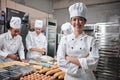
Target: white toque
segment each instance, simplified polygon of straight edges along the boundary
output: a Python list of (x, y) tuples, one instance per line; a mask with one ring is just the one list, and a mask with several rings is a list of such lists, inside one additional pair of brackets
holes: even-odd
[(41, 20), (35, 20), (35, 28), (42, 28), (43, 26), (43, 21)]
[(86, 5), (83, 3), (76, 3), (72, 5), (69, 7), (70, 18), (77, 16), (78, 16), (82, 17), (86, 19), (86, 15), (87, 9)]
[(21, 18), (17, 17), (12, 17), (10, 21), (10, 27), (17, 29), (20, 29), (21, 25)]
[(73, 32), (72, 30), (72, 26), (69, 22), (65, 22), (67, 23), (62, 24), (61, 29), (65, 35), (68, 34), (69, 34)]

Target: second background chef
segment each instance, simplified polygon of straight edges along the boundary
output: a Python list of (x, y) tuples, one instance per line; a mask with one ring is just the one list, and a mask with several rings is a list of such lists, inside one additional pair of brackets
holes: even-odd
[(28, 60), (32, 59), (36, 59), (41, 57), (42, 55), (42, 53), (43, 55), (45, 51), (46, 53), (47, 45), (47, 40), (46, 36), (42, 33), (41, 33), (43, 25), (43, 21), (41, 20), (35, 20), (35, 31), (33, 32), (29, 32), (27, 36), (26, 37), (26, 46), (28, 51), (27, 54), (27, 58)]

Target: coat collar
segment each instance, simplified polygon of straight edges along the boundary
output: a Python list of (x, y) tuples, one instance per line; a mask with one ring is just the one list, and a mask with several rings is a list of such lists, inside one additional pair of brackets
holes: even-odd
[(76, 39), (80, 39), (87, 36), (83, 31), (77, 38), (75, 38), (75, 34), (73, 32), (72, 35), (75, 40)]
[(41, 32), (38, 36), (36, 32), (34, 32), (35, 36), (37, 36), (37, 37), (42, 35), (42, 34)]
[(8, 31), (8, 38), (11, 39), (12, 39), (11, 31), (9, 29)]
[(8, 30), (8, 39), (15, 39), (18, 35), (13, 38), (11, 34), (11, 32), (12, 31)]

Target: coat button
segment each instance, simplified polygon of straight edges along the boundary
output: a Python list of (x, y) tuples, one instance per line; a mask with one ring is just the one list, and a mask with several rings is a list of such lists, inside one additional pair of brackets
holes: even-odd
[(74, 40), (73, 38), (72, 40)]
[(73, 47), (70, 48), (73, 49)]
[(81, 39), (80, 39), (81, 41), (83, 40)]
[(81, 47), (80, 49), (82, 49)]

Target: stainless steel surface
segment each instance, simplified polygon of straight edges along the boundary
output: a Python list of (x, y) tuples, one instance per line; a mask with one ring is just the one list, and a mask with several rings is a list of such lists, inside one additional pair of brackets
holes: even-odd
[(54, 57), (56, 53), (56, 39), (57, 25), (57, 21), (54, 19), (48, 19), (48, 24), (46, 32), (47, 30), (47, 39), (48, 43), (47, 54), (48, 55), (52, 57)]
[(98, 32), (103, 33), (118, 33), (119, 31), (119, 24), (118, 23), (114, 23), (110, 22), (112, 23), (97, 23), (94, 28), (95, 33), (100, 33)]
[(87, 35), (94, 36), (93, 32), (94, 30), (94, 24), (86, 24), (84, 27), (84, 31)]
[(120, 80), (120, 60), (119, 55), (120, 57), (120, 25), (116, 23), (97, 23), (94, 28), (94, 35), (95, 33), (96, 42), (99, 48), (99, 51), (100, 57), (97, 69), (97, 74), (96, 76), (98, 80)]

